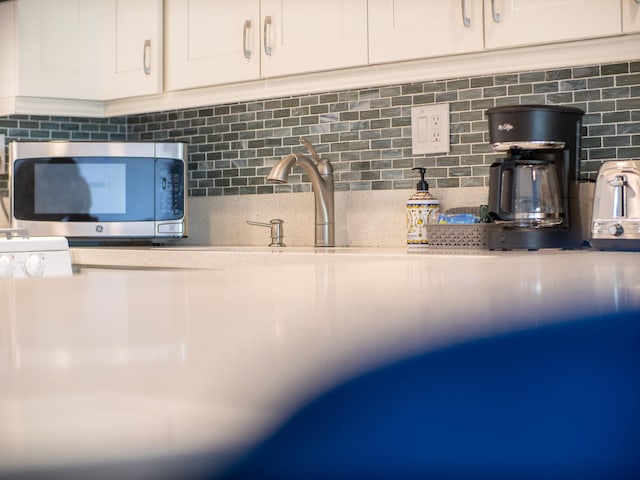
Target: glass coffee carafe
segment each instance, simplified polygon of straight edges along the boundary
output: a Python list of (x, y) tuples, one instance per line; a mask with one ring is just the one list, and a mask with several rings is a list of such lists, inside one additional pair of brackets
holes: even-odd
[(497, 187), (499, 204), (495, 210), (496, 222), (507, 223), (514, 226), (531, 228), (555, 226), (562, 223), (562, 206), (559, 181), (554, 163), (546, 160), (523, 159), (516, 157), (503, 159), (500, 169), (496, 177), (498, 183)]

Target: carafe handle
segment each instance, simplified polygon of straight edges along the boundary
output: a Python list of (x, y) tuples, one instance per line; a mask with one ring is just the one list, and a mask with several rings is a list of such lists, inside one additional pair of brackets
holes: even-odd
[(505, 221), (513, 220), (513, 215), (512, 198), (514, 162), (508, 158), (504, 158), (491, 165), (490, 170), (490, 176), (489, 209), (489, 214), (494, 220)]

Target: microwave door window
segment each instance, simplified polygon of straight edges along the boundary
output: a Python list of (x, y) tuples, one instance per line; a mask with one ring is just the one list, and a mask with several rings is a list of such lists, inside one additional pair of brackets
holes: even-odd
[(116, 160), (103, 158), (54, 158), (25, 160), (16, 165), (15, 183), (16, 201), (15, 211), (17, 218), (27, 220), (88, 222), (97, 221), (145, 221), (153, 219), (154, 212), (153, 197), (149, 195), (153, 188), (153, 159), (125, 158)]
[(126, 165), (121, 163), (96, 163), (89, 165), (80, 163), (79, 168), (82, 179), (86, 182), (89, 187), (90, 197), (89, 215), (94, 216), (105, 214), (118, 214), (122, 215), (126, 214)]
[(72, 161), (65, 163), (54, 163), (36, 164), (34, 170), (34, 212), (36, 216), (45, 215), (64, 221), (76, 221), (81, 220), (96, 221), (98, 217), (92, 216), (93, 196), (89, 182), (81, 172), (81, 166)]

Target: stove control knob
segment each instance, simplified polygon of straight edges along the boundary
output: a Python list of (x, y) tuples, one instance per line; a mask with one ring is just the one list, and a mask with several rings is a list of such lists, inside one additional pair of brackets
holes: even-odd
[(44, 273), (44, 269), (45, 265), (43, 256), (38, 254), (31, 254), (26, 260), (24, 264), (24, 268), (27, 275), (31, 277), (40, 277)]
[(623, 227), (619, 224), (617, 224), (609, 226), (608, 231), (609, 234), (617, 237), (621, 235), (624, 231)]
[(12, 257), (3, 254), (0, 258), (0, 278), (12, 278), (15, 267), (15, 263)]

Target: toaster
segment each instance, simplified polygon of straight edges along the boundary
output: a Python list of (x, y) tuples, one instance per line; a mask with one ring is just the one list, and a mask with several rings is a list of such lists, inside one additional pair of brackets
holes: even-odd
[(604, 250), (640, 250), (640, 160), (622, 160), (618, 161), (607, 161), (602, 164), (597, 175), (593, 203), (590, 243), (592, 247)]

